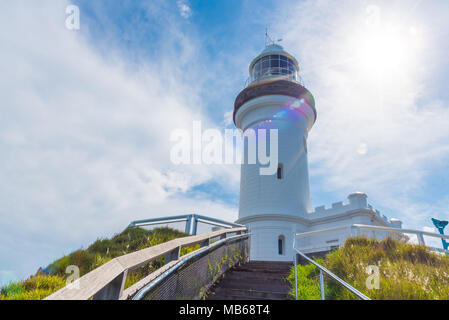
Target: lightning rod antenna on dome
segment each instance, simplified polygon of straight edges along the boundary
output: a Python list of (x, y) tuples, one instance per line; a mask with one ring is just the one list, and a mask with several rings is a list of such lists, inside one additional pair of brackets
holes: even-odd
[(270, 46), (268, 45), (273, 45), (282, 41), (284, 39), (280, 39), (282, 38), (276, 40), (276, 41), (271, 38), (268, 33), (268, 27), (266, 27), (265, 38), (265, 47)]

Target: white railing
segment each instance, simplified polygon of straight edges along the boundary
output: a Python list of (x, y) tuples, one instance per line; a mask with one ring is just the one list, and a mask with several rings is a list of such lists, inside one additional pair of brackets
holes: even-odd
[(313, 264), (320, 269), (320, 292), (321, 300), (325, 300), (324, 279), (323, 273), (325, 273), (339, 284), (351, 292), (359, 298), (363, 300), (371, 300), (371, 299), (356, 289), (324, 267), (308, 257), (296, 248), (295, 248), (293, 249), (298, 253), (294, 255), (294, 261), (295, 283), (295, 295), (298, 300), (298, 290), (297, 259), (297, 254), (308, 261), (308, 262)]
[[(360, 236), (363, 230), (373, 231), (373, 236), (375, 236), (375, 231), (379, 232), (394, 233), (400, 236), (401, 238), (406, 239), (405, 234), (413, 234), (417, 236), (418, 244), (421, 245), (426, 245), (424, 237), (425, 236), (442, 239), (449, 239), (449, 235), (447, 235), (436, 233), (419, 230), (409, 229), (402, 229), (390, 227), (383, 227), (379, 226), (356, 224), (348, 226), (338, 227), (320, 230), (301, 233), (296, 234), (295, 239), (295, 248), (297, 248), (296, 243), (297, 238), (304, 238), (319, 235), (331, 233), (339, 231), (343, 231), (348, 230), (348, 235), (355, 236)], [(324, 246), (317, 247), (312, 245), (307, 248), (308, 252), (314, 251), (316, 252), (318, 248), (325, 248)], [(429, 247), (431, 249), (435, 251), (444, 252), (449, 253), (449, 250), (440, 249)], [(339, 246), (343, 245), (345, 238), (340, 240), (336, 243)], [(334, 245), (330, 245), (326, 247), (327, 248)]]
[[(248, 257), (248, 253), (245, 249), (245, 241), (247, 242), (251, 233), (240, 234), (219, 240), (208, 246), (188, 254), (186, 258), (179, 261), (165, 272), (157, 273), (155, 272), (148, 277), (153, 279), (150, 282), (143, 279), (125, 291), (122, 297), (134, 300), (145, 300), (149, 299), (166, 300), (196, 300), (202, 298), (220, 276), (237, 263), (247, 262)], [(242, 250), (239, 254), (237, 260), (228, 258), (225, 263), (223, 258), (229, 255), (228, 245), (234, 244), (239, 243)], [(194, 271), (196, 278), (195, 284), (193, 286), (190, 278), (186, 273), (191, 275)], [(225, 255), (217, 255), (217, 250), (225, 246)], [(216, 269), (220, 271), (214, 275), (210, 273), (211, 269)], [(160, 288), (165, 286), (171, 287), (168, 291)], [(151, 295), (153, 290), (157, 292), (159, 287), (159, 291), (156, 295)], [(200, 258), (209, 255), (207, 261)], [(144, 286), (140, 284), (147, 282)], [(175, 281), (172, 280), (175, 276)]]
[(192, 235), (197, 235), (197, 226), (199, 222), (217, 227), (224, 228), (233, 228), (244, 227), (243, 225), (230, 222), (214, 218), (196, 214), (188, 214), (184, 215), (171, 216), (154, 218), (132, 221), (128, 227), (140, 227), (154, 225), (166, 224), (180, 222), (185, 222), (185, 233)]
[(280, 74), (268, 74), (262, 75), (256, 78), (248, 77), (246, 81), (245, 80), (244, 88), (246, 88), (252, 84), (268, 80), (285, 80), (298, 83), (302, 86), (304, 87), (305, 85), (303, 79), (298, 75), (295, 76), (291, 74), (282, 74), (278, 73)]
[[(362, 230), (373, 231), (373, 236), (375, 236), (375, 232), (381, 232), (394, 233), (399, 235), (399, 238), (408, 239), (404, 234), (414, 234), (417, 236), (418, 244), (426, 246), (424, 236), (439, 238), (443, 240), (449, 239), (449, 235), (442, 234), (418, 230), (376, 226), (370, 225), (355, 224), (348, 226), (338, 227), (301, 233), (296, 234), (294, 238), (293, 249), (295, 253), (294, 255), (295, 281), (295, 291), (296, 299), (298, 299), (298, 290), (297, 281), (298, 277), (297, 272), (297, 254), (320, 269), (320, 289), (321, 299), (325, 301), (324, 286), (324, 281), (323, 272), (329, 276), (358, 297), (363, 300), (370, 300), (369, 298), (328, 270), (310, 258), (300, 251), (316, 252), (320, 252), (329, 250), (332, 247), (344, 245), (344, 239), (339, 239), (331, 245), (327, 246), (318, 245), (301, 248), (301, 251), (297, 249), (297, 239), (343, 231), (348, 230), (348, 235), (357, 236), (362, 235)], [(433, 251), (443, 252), (444, 253), (449, 254), (449, 250), (430, 247), (429, 248)]]
[[(136, 269), (149, 263), (161, 257), (165, 257), (165, 268), (171, 268), (180, 260), (188, 258), (189, 255), (180, 256), (181, 248), (199, 244), (201, 248), (209, 246), (212, 240), (218, 238), (223, 239), (227, 238), (229, 234), (238, 234), (247, 233), (247, 228), (239, 228), (225, 229), (206, 234), (175, 239), (161, 244), (115, 258), (88, 273), (77, 280), (56, 292), (46, 298), (46, 300), (87, 300), (93, 297), (96, 300), (117, 300), (122, 298), (125, 283), (128, 272)], [(154, 273), (158, 273), (157, 269)]]

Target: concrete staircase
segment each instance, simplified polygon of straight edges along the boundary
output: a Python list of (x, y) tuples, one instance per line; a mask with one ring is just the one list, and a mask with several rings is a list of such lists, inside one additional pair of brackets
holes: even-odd
[(224, 277), (211, 288), (207, 296), (207, 300), (285, 300), (290, 289), (290, 285), (284, 280), (288, 275), (293, 264), (289, 262), (255, 261), (252, 261), (243, 265), (235, 267), (224, 274)]

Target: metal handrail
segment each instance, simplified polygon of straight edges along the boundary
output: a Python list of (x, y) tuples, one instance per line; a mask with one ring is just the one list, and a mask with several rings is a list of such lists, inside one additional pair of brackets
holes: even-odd
[[(153, 218), (141, 220), (132, 221), (129, 225), (129, 227), (139, 227), (152, 225), (173, 223), (180, 222), (186, 222), (185, 229), (185, 233), (190, 234), (196, 235), (197, 225), (199, 221), (206, 224), (215, 226), (220, 227), (227, 228), (246, 227), (243, 225), (223, 220), (205, 216), (196, 214), (187, 214), (183, 215), (172, 216)], [(193, 225), (193, 228), (190, 226)]]
[(148, 284), (140, 290), (133, 296), (132, 300), (140, 300), (153, 288), (185, 264), (198, 256), (210, 251), (216, 247), (221, 245), (229, 241), (236, 240), (242, 238), (248, 238), (251, 233), (245, 233), (247, 234), (233, 236), (225, 239), (219, 240), (208, 246), (197, 250), (186, 258), (176, 263), (173, 267), (166, 271), (154, 280)]
[(449, 235), (447, 235), (431, 232), (419, 230), (409, 229), (405, 229), (386, 227), (367, 225), (357, 224), (353, 224), (352, 227), (369, 230), (376, 231), (394, 232), (399, 233), (406, 233), (415, 234), (418, 236), (418, 240), (422, 240), (421, 239), (424, 235), (427, 236), (443, 239), (449, 239)]
[[(397, 233), (404, 234), (415, 234), (418, 239), (418, 243), (421, 245), (426, 245), (425, 242), (424, 236), (427, 236), (442, 239), (449, 239), (449, 235), (447, 235), (425, 231), (419, 230), (409, 229), (405, 229), (389, 227), (376, 226), (370, 225), (356, 224), (346, 226), (326, 229), (307, 232), (295, 234), (295, 242), (298, 237), (304, 238), (305, 237), (345, 230), (349, 229), (359, 231), (355, 233), (358, 233), (362, 229), (366, 230)], [(437, 250), (443, 252), (448, 253), (448, 251), (443, 249), (444, 250)], [(435, 249), (430, 247), (428, 248)]]
[[(324, 286), (324, 281), (323, 272), (329, 276), (347, 289), (359, 298), (363, 300), (371, 300), (371, 299), (350, 285), (330, 271), (313, 260), (308, 257), (300, 251), (294, 247), (293, 249), (300, 255), (309, 262), (313, 264), (320, 269), (320, 287), (321, 299), (325, 301)], [(298, 299), (297, 278), (297, 258), (295, 253), (294, 259), (295, 277), (295, 291), (296, 299)]]
[(46, 298), (46, 300), (89, 300), (92, 296), (96, 299), (102, 299), (115, 300), (119, 299), (123, 291), (127, 273), (161, 257), (166, 257), (165, 264), (181, 259), (180, 254), (181, 248), (197, 244), (199, 243), (202, 247), (209, 246), (211, 240), (220, 237), (227, 237), (227, 234), (248, 232), (246, 228), (234, 228), (230, 229), (225, 229), (202, 235), (192, 236), (174, 239), (167, 242), (121, 256), (115, 258), (84, 275), (73, 283), (64, 287)]
[[(362, 300), (371, 300), (371, 299), (344, 281), (324, 267), (308, 257), (296, 248), (296, 239), (299, 237), (305, 238), (304, 237), (317, 235), (321, 234), (349, 229), (355, 229), (359, 234), (361, 229), (386, 232), (415, 234), (417, 237), (420, 245), (425, 245), (424, 236), (428, 236), (443, 239), (449, 239), (449, 235), (447, 235), (418, 230), (376, 226), (370, 225), (355, 224), (348, 226), (338, 227), (295, 234), (293, 248), (299, 255), (320, 269), (320, 287), (321, 299), (325, 300), (324, 291), (324, 285), (323, 272), (327, 274)], [(297, 258), (295, 253), (294, 257), (295, 277), (295, 291), (296, 299), (298, 298), (297, 277)], [(449, 254), (448, 250), (429, 247), (430, 249)]]

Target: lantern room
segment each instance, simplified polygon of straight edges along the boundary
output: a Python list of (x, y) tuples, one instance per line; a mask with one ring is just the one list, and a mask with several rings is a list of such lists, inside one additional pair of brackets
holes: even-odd
[(267, 45), (262, 53), (253, 60), (249, 67), (250, 79), (250, 83), (253, 83), (268, 80), (287, 80), (297, 82), (299, 82), (299, 75), (298, 77), (299, 66), (297, 60), (283, 49), (281, 45), (275, 44)]

